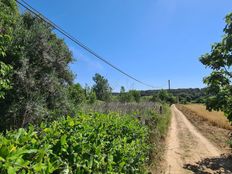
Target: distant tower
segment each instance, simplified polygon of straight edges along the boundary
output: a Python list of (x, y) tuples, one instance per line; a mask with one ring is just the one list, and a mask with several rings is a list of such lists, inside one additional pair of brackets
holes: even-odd
[(169, 83), (171, 83), (169, 79), (168, 81), (168, 87), (169, 91), (171, 88), (171, 84)]

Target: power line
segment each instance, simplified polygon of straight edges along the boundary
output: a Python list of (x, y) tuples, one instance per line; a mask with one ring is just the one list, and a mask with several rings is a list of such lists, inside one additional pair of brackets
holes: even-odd
[(16, 0), (16, 2), (29, 11), (51, 26), (59, 32), (81, 47), (88, 52), (114, 69), (118, 71), (124, 75), (137, 82), (148, 87), (155, 88), (155, 87), (149, 84), (143, 82), (125, 72), (120, 69), (108, 61), (91, 49), (84, 44), (68, 33), (56, 24), (49, 19), (43, 15), (38, 11), (26, 2), (24, 0), (20, 0), (24, 3), (19, 2), (19, 0)]

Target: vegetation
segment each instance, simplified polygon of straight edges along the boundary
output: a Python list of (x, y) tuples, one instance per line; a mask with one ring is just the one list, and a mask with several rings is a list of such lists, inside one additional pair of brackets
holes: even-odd
[(231, 55), (232, 53), (232, 44), (231, 40), (232, 36), (232, 13), (226, 16), (225, 21), (226, 21), (226, 25), (224, 29), (225, 34), (224, 35), (222, 41), (213, 45), (210, 53), (203, 55), (200, 59), (201, 62), (207, 67), (211, 68), (212, 72), (208, 77), (204, 78), (204, 82), (208, 87), (207, 91), (209, 95), (209, 96), (206, 101), (206, 105), (208, 110), (213, 110), (213, 109), (218, 111), (220, 110), (224, 112), (230, 121), (232, 121), (232, 88), (231, 81), (232, 75), (231, 71), (232, 59)]
[(15, 26), (16, 21), (18, 17), (17, 8), (17, 7), (14, 1), (12, 0), (6, 1), (8, 0), (3, 0), (5, 1), (0, 1), (0, 9), (1, 13), (0, 14), (1, 21), (0, 22), (0, 100), (4, 97), (7, 91), (7, 90), (11, 89), (10, 76), (10, 75), (12, 68), (11, 66), (3, 62), (10, 47), (12, 41), (13, 33), (13, 29)]
[(88, 104), (92, 104), (96, 102), (97, 99), (96, 94), (93, 89), (89, 88), (91, 87), (86, 86), (85, 88), (85, 92), (86, 100)]
[(207, 121), (213, 125), (218, 127), (230, 130), (232, 130), (232, 128), (231, 124), (230, 124), (228, 119), (225, 117), (223, 112), (219, 111), (212, 111), (210, 112), (206, 110), (206, 106), (201, 104), (189, 104), (185, 105), (181, 105), (182, 109), (183, 107), (195, 113), (196, 116), (201, 117), (201, 119), (203, 119)]
[[(63, 173), (146, 173), (146, 166), (153, 162), (155, 166), (154, 159), (159, 160), (161, 147), (160, 139), (165, 136), (170, 118), (170, 112), (168, 107), (164, 106), (164, 111), (162, 115), (158, 114), (159, 105), (154, 108), (154, 104), (150, 103), (145, 105), (149, 107), (144, 111), (144, 107), (140, 105), (140, 110), (133, 109), (141, 104), (135, 104), (134, 108), (129, 109), (128, 104), (125, 108), (121, 103), (121, 107), (117, 107), (118, 113), (112, 113), (113, 108), (107, 110), (107, 114), (102, 114), (106, 111), (93, 112), (87, 111), (77, 114), (74, 118), (70, 117), (63, 117), (53, 122), (43, 123), (38, 127), (31, 126), (27, 129), (20, 129), (13, 131), (9, 131), (4, 135), (0, 135), (0, 169), (1, 173)], [(129, 113), (124, 115), (120, 114), (120, 109), (122, 113)], [(139, 114), (141, 118), (137, 117)]]
[[(204, 55), (200, 58), (201, 63), (208, 67), (212, 69), (212, 72), (208, 77), (204, 78), (204, 83), (207, 84), (208, 88), (207, 92), (209, 96), (206, 101), (206, 105), (207, 109), (211, 111), (212, 110), (223, 111), (231, 123), (232, 119), (232, 87), (231, 83), (232, 75), (231, 71), (232, 61), (231, 57), (232, 51), (232, 44), (231, 40), (232, 36), (232, 13), (231, 13), (227, 15), (225, 19), (226, 25), (224, 29), (224, 35), (221, 42), (216, 43), (212, 46), (211, 51), (211, 52)], [(232, 137), (230, 142), (231, 148), (232, 146)]]
[(0, 173), (41, 173), (144, 173), (144, 164), (147, 160), (149, 147), (148, 142), (149, 135), (147, 126), (141, 126), (138, 121), (129, 116), (119, 116), (115, 114), (107, 114), (109, 115), (95, 113), (85, 114), (80, 113), (74, 118), (69, 117), (60, 119), (46, 125), (42, 123), (37, 131), (33, 126), (30, 126), (28, 130), (22, 129), (7, 132), (5, 136), (1, 135), (0, 138)]
[(93, 87), (93, 90), (96, 94), (97, 99), (103, 101), (110, 101), (111, 97), (112, 88), (110, 86), (107, 79), (104, 78), (104, 77), (97, 73), (93, 78), (93, 79), (95, 83)]
[(229, 152), (230, 147), (228, 143), (229, 141), (232, 128), (228, 121), (222, 112), (214, 111), (207, 111), (205, 105), (199, 104), (191, 104), (185, 105), (181, 104), (177, 104), (176, 106), (187, 118), (195, 127), (217, 147), (224, 152)]
[(122, 86), (120, 90), (120, 93), (118, 97), (118, 100), (123, 103), (130, 102), (134, 102), (132, 101), (139, 103), (141, 98), (140, 92), (135, 90), (131, 90), (127, 92), (126, 92), (124, 87)]
[(9, 78), (12, 68), (11, 66), (7, 65), (4, 63), (0, 61), (0, 99), (4, 99), (4, 97), (6, 93), (6, 91), (11, 89), (11, 86)]
[(162, 102), (171, 104), (176, 103), (176, 97), (173, 97), (175, 96), (171, 93), (165, 90), (161, 90), (157, 93), (154, 93), (151, 99), (151, 101), (156, 102)]
[(79, 83), (71, 85), (68, 87), (68, 91), (69, 97), (72, 101), (72, 102), (74, 105), (78, 105), (86, 101), (86, 94), (85, 89), (83, 89)]
[[(170, 114), (168, 106), (150, 102), (141, 102), (141, 96), (139, 91), (131, 90), (127, 92), (122, 89), (119, 97), (112, 102), (112, 90), (106, 78), (99, 74), (95, 74), (93, 87), (82, 87), (79, 83), (73, 84), (73, 75), (68, 66), (74, 58), (63, 40), (58, 38), (51, 27), (40, 19), (27, 12), (20, 15), (15, 0), (0, 0), (0, 23), (0, 111), (1, 115), (0, 132), (0, 174), (50, 173), (146, 173), (151, 160), (159, 157), (160, 141), (167, 129)], [(160, 115), (159, 110), (160, 106), (164, 107), (164, 112)]]
[[(170, 100), (184, 104), (189, 103), (204, 103), (205, 99), (207, 96), (206, 92), (206, 88), (201, 89), (197, 88), (187, 88), (185, 89), (180, 89), (162, 90), (151, 90), (141, 91), (137, 91), (140, 95), (140, 101), (153, 101), (155, 102), (160, 101), (158, 96), (160, 92), (164, 93), (164, 91), (168, 93), (167, 95), (171, 95), (168, 97), (173, 98)], [(125, 98), (121, 101), (126, 100), (124, 101), (128, 102), (126, 101), (130, 101), (134, 100), (129, 98), (131, 97), (128, 95), (128, 92), (123, 91), (121, 87), (121, 91), (123, 92), (117, 93), (113, 93), (114, 96), (118, 96), (120, 102), (121, 100), (121, 95), (122, 97), (123, 96), (122, 98)], [(125, 93), (122, 95), (121, 94)]]
[[(68, 48), (64, 43), (64, 41), (60, 39), (52, 32), (52, 28), (39, 19), (28, 13), (21, 15), (14, 15), (18, 13), (16, 2), (12, 0), (10, 1), (1, 0), (1, 10), (0, 15), (4, 17), (2, 22), (3, 28), (1, 28), (1, 47), (3, 45), (1, 57), (1, 70), (0, 76), (4, 78), (1, 81), (1, 96), (5, 96), (5, 100), (0, 100), (0, 108), (1, 118), (0, 129), (3, 130), (13, 128), (25, 127), (29, 123), (37, 122), (42, 120), (50, 115), (50, 113), (55, 111), (57, 115), (61, 115), (69, 113), (71, 109), (66, 89), (68, 84), (72, 83), (73, 76), (69, 69), (68, 65), (72, 60), (72, 55)], [(7, 71), (11, 71), (9, 77), (8, 75)], [(6, 43), (6, 38), (8, 39)]]

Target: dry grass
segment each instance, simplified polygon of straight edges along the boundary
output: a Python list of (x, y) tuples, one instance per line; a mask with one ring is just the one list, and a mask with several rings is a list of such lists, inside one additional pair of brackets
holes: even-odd
[(205, 119), (214, 125), (220, 127), (220, 128), (224, 128), (230, 130), (232, 130), (232, 127), (227, 118), (225, 117), (223, 112), (211, 111), (207, 111), (205, 105), (199, 104), (189, 104), (185, 105), (182, 105), (185, 107), (196, 113), (198, 116), (203, 118), (204, 119)]
[(126, 103), (114, 102), (106, 103), (102, 102), (98, 102), (92, 105), (85, 104), (81, 106), (81, 111), (84, 112), (90, 112), (88, 111), (103, 113), (108, 114), (106, 113), (114, 112), (118, 113), (121, 115), (128, 115), (126, 114), (133, 115), (137, 115), (139, 114), (142, 118), (150, 114), (148, 114), (151, 110), (156, 112), (159, 113), (160, 104), (151, 102), (146, 102), (134, 103), (136, 102), (130, 103)]

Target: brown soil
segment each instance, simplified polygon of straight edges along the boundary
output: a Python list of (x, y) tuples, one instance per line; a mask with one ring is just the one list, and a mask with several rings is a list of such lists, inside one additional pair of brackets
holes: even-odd
[(206, 137), (217, 147), (223, 152), (226, 153), (231, 151), (230, 147), (229, 147), (228, 143), (227, 143), (230, 137), (231, 130), (221, 128), (209, 121), (203, 117), (199, 115), (195, 112), (188, 108), (183, 105), (176, 105), (176, 106), (187, 118), (202, 134)]
[(232, 157), (225, 155), (223, 155), (224, 151), (220, 147), (216, 146), (212, 143), (200, 133), (198, 129), (188, 120), (182, 112), (180, 112), (174, 105), (171, 107), (172, 113), (172, 117), (170, 129), (167, 138), (165, 158), (165, 166), (164, 171), (159, 173), (172, 174), (186, 174), (190, 173), (205, 174), (211, 174), (215, 173), (227, 174), (232, 173)]

